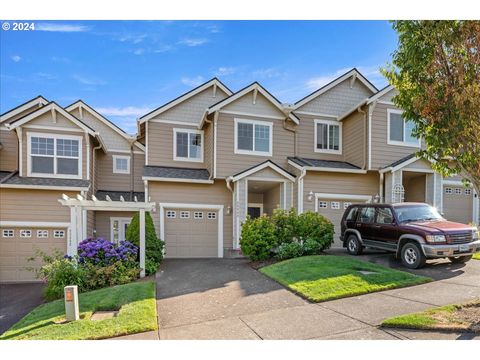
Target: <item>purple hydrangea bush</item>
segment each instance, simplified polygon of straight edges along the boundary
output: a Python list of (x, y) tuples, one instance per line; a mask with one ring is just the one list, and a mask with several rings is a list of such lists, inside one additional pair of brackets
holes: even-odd
[(132, 262), (136, 260), (138, 252), (138, 247), (135, 245), (127, 241), (121, 241), (118, 245), (101, 237), (96, 239), (92, 238), (88, 238), (80, 242), (78, 246), (78, 255), (80, 263), (90, 263), (99, 266), (107, 266), (119, 261)]

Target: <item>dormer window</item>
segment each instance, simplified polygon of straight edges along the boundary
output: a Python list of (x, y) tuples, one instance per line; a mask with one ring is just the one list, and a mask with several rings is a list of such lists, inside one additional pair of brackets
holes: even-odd
[(203, 131), (199, 130), (187, 129), (173, 129), (174, 133), (174, 160), (179, 161), (203, 162)]
[(327, 120), (315, 120), (314, 151), (316, 152), (323, 153), (342, 154), (342, 124), (337, 121)]
[(28, 136), (28, 159), (27, 170), (28, 176), (39, 177), (76, 178), (81, 178), (81, 144), (82, 138), (78, 136), (66, 135), (30, 133)]
[(396, 145), (414, 147), (420, 147), (420, 139), (416, 138), (412, 135), (414, 127), (414, 123), (402, 117), (402, 110), (388, 109), (388, 137), (387, 143), (390, 145)]

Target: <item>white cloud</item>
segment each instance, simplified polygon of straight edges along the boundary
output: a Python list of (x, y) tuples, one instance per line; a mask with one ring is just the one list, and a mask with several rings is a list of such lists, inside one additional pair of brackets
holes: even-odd
[(194, 47), (203, 45), (207, 43), (208, 41), (208, 39), (204, 38), (186, 38), (180, 41), (179, 40), (179, 44), (185, 45), (190, 47)]
[(137, 118), (151, 111), (152, 109), (148, 107), (142, 107), (129, 106), (125, 107), (99, 107), (95, 109), (104, 116), (127, 117), (133, 117)]
[[(342, 68), (332, 73), (328, 73), (315, 77), (311, 78), (306, 81), (306, 86), (310, 89), (318, 89), (334, 80), (345, 73), (351, 70), (353, 68)], [(379, 70), (380, 66), (376, 65), (377, 66), (361, 66), (357, 67), (358, 71), (367, 78), (367, 79), (378, 87), (382, 87), (386, 84), (386, 80), (381, 74)]]
[(233, 67), (220, 67), (215, 71), (215, 75), (218, 76), (223, 76), (230, 75), (236, 72), (236, 69)]
[(57, 76), (49, 73), (39, 72), (35, 74), (35, 75), (42, 80), (53, 80), (57, 79)]
[(143, 55), (145, 53), (145, 49), (141, 48), (137, 48), (139, 49), (135, 49), (133, 52), (133, 54), (138, 55)]
[(10, 58), (15, 62), (17, 62), (21, 61), (22, 58), (18, 55), (14, 55)]
[(205, 80), (202, 76), (198, 76), (193, 78), (185, 77), (182, 78), (181, 81), (184, 85), (195, 87), (200, 85), (205, 82)]
[(276, 69), (274, 68), (266, 68), (264, 69), (259, 69), (255, 71), (253, 71), (252, 75), (255, 79), (266, 78), (271, 78), (278, 77), (282, 75), (283, 74)]
[(37, 31), (58, 32), (85, 32), (89, 30), (89, 27), (82, 25), (67, 24), (51, 23), (37, 23), (35, 27), (36, 32)]
[(130, 42), (134, 44), (137, 44), (142, 42), (146, 39), (148, 35), (146, 34), (128, 34), (120, 36), (118, 40), (122, 42)]
[(49, 58), (54, 62), (63, 63), (69, 63), (70, 61), (70, 59), (66, 57), (51, 56), (53, 57)]
[(211, 33), (217, 33), (221, 32), (221, 28), (219, 26), (215, 25), (210, 25), (212, 26), (207, 26), (207, 28), (210, 32)]
[(343, 68), (331, 73), (329, 73), (314, 77), (307, 80), (306, 85), (309, 89), (317, 89), (327, 84), (348, 71), (352, 69), (350, 68)]
[(167, 52), (173, 49), (173, 46), (169, 45), (163, 45), (159, 47), (158, 47), (154, 50), (152, 51), (155, 53), (162, 53)]
[(86, 85), (104, 85), (107, 83), (103, 80), (91, 77), (86, 77), (82, 75), (75, 74), (71, 77), (76, 80), (80, 83)]

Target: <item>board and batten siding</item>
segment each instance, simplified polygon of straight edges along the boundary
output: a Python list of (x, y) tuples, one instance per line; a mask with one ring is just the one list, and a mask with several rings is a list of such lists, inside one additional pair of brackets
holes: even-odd
[[(223, 236), (225, 249), (229, 249), (233, 248), (232, 229), (233, 218), (232, 213), (227, 215), (227, 207), (232, 205), (232, 194), (227, 188), (224, 180), (219, 180), (212, 184), (196, 184), (165, 182), (149, 182), (149, 195), (152, 201), (158, 203), (176, 203), (199, 204), (220, 205), (224, 205), (224, 229)], [(157, 211), (152, 214), (153, 219), (157, 233), (160, 236), (160, 215), (157, 207)]]
[[(144, 184), (142, 179), (144, 164), (144, 154), (134, 153), (132, 159), (132, 154), (120, 153), (105, 153), (98, 151), (96, 155), (96, 162), (97, 166), (96, 170), (97, 174), (96, 179), (96, 186), (97, 190), (124, 191), (131, 191), (131, 181), (133, 175), (133, 183), (134, 187), (133, 191), (142, 192), (144, 191)], [(113, 173), (113, 158), (115, 155), (124, 156), (130, 156), (130, 174)]]
[(0, 142), (2, 146), (0, 152), (0, 171), (14, 171), (18, 169), (18, 139), (15, 131), (11, 131), (4, 129), (2, 126), (0, 129)]
[(318, 193), (339, 194), (375, 196), (379, 191), (379, 177), (378, 173), (370, 172), (366, 174), (331, 173), (322, 172), (308, 172), (304, 179), (304, 189), (303, 193), (304, 205), (304, 211), (315, 211), (315, 200), (309, 201), (307, 199), (309, 192)]

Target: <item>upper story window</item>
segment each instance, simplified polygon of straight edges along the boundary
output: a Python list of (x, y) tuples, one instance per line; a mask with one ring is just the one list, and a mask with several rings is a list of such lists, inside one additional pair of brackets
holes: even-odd
[(415, 147), (420, 147), (420, 140), (412, 136), (412, 134), (414, 127), (414, 122), (407, 120), (402, 117), (402, 111), (400, 110), (388, 109), (388, 137), (387, 143), (391, 145), (397, 145)]
[(130, 156), (127, 156), (113, 155), (113, 173), (126, 174), (130, 174)]
[(338, 154), (342, 154), (342, 124), (336, 121), (326, 120), (315, 120), (315, 140), (314, 151), (317, 152)]
[(65, 178), (81, 178), (81, 144), (82, 138), (78, 136), (50, 134), (28, 134), (28, 151), (27, 172), (29, 176), (47, 176)]
[(203, 131), (199, 130), (181, 129), (174, 129), (174, 160), (178, 161), (182, 161), (203, 162)]
[(272, 147), (273, 125), (271, 122), (243, 119), (235, 119), (234, 149), (235, 154), (257, 155), (262, 156), (272, 156)]

